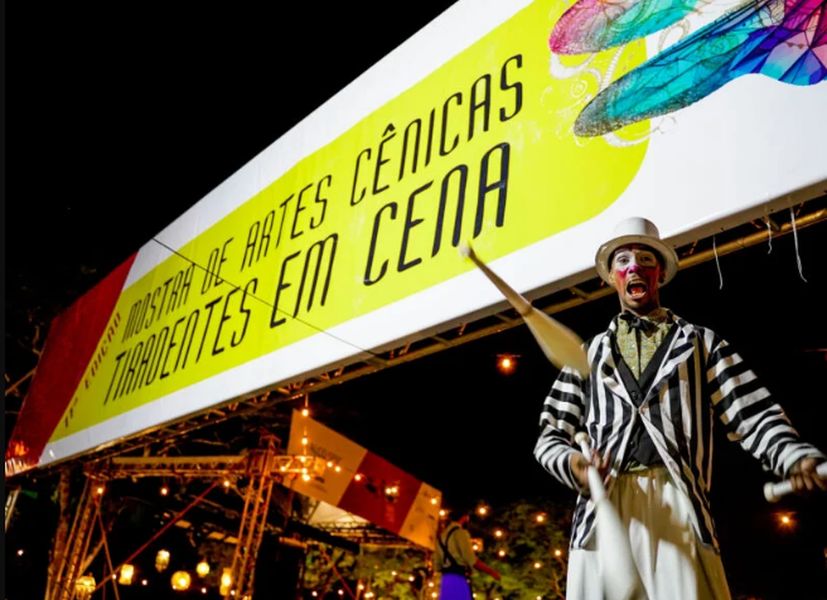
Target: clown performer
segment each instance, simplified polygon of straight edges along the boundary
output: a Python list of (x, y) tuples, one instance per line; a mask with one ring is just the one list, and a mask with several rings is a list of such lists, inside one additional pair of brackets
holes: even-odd
[[(607, 330), (587, 342), (591, 373), (586, 381), (568, 366), (561, 371), (544, 403), (540, 421), (541, 429), (534, 457), (555, 478), (579, 493), (573, 518), (566, 598), (581, 600), (601, 600), (604, 596), (595, 546), (595, 508), (588, 495), (587, 467), (591, 464), (600, 467), (611, 500), (628, 532), (634, 561), (649, 600), (729, 599), (730, 595), (724, 572), (708, 499), (712, 462), (713, 422), (718, 420), (729, 436), (780, 478), (790, 478), (794, 490), (827, 489), (827, 482), (817, 476), (816, 468), (826, 457), (816, 448), (802, 441), (785, 414), (730, 345), (712, 330), (690, 323), (660, 305), (659, 288), (669, 282), (677, 272), (677, 254), (661, 240), (653, 222), (635, 216), (618, 223), (613, 238), (599, 247), (595, 260), (598, 273), (617, 293), (622, 312), (611, 321)], [(572, 438), (584, 429), (592, 439), (593, 456), (588, 457), (577, 450)]]

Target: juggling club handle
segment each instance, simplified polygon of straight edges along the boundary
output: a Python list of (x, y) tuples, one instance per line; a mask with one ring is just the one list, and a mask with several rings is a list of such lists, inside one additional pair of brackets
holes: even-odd
[[(606, 494), (602, 479), (597, 469), (591, 464), (587, 470), (587, 474), (592, 500), (596, 503), (604, 499)], [(576, 434), (574, 439), (576, 444), (578, 444), (582, 452), (587, 459), (591, 460), (592, 453), (590, 444), (591, 440), (586, 432), (582, 431)]]
[[(772, 503), (777, 501), (783, 496), (792, 492), (793, 490), (792, 483), (788, 480), (774, 483), (769, 482), (764, 485), (764, 494), (767, 501)], [(827, 462), (825, 462), (816, 467), (816, 472), (819, 477), (823, 479), (827, 479)]]

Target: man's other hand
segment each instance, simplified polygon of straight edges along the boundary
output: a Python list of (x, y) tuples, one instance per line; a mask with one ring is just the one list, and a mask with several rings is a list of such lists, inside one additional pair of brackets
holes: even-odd
[(812, 491), (816, 489), (827, 490), (827, 480), (822, 478), (816, 473), (816, 469), (821, 462), (821, 459), (813, 457), (807, 457), (800, 460), (792, 467), (790, 481), (795, 492), (800, 492), (805, 490)]

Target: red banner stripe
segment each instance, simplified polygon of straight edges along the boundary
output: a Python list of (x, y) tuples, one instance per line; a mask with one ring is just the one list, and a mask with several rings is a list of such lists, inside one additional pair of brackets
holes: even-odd
[(42, 452), (57, 426), (94, 355), (110, 321), (125, 281), (137, 254), (137, 252), (121, 264), (91, 290), (53, 320), (34, 377), (23, 404), (6, 452), (6, 461), (14, 459), (16, 471), (36, 466)]
[[(352, 480), (345, 491), (339, 503), (339, 507), (349, 512), (363, 517), (375, 524), (395, 534), (399, 533), (419, 491), (421, 483), (419, 480), (375, 454), (368, 452), (363, 459), (357, 472), (362, 476), (361, 481)], [(386, 493), (388, 489), (395, 486), (397, 490), (396, 495)]]

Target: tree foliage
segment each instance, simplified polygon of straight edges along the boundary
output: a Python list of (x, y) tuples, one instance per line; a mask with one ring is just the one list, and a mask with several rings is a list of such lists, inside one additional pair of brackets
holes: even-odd
[[(546, 501), (523, 500), (500, 506), (490, 506), (485, 517), (475, 514), (468, 528), (473, 538), (481, 543), (477, 556), (502, 574), (499, 582), (478, 571), (472, 575), (472, 587), (476, 600), (521, 600), (538, 598), (560, 600), (565, 597), (565, 588), (568, 534), (571, 516), (569, 510)], [(426, 551), (414, 548), (394, 548), (362, 549), (358, 555), (325, 545), (319, 544), (308, 549), (303, 576), (304, 598), (349, 598), (350, 594), (339, 595), (338, 590), (347, 586), (356, 598), (370, 600), (431, 600), (438, 589), (438, 578), (430, 570), (430, 556)]]

